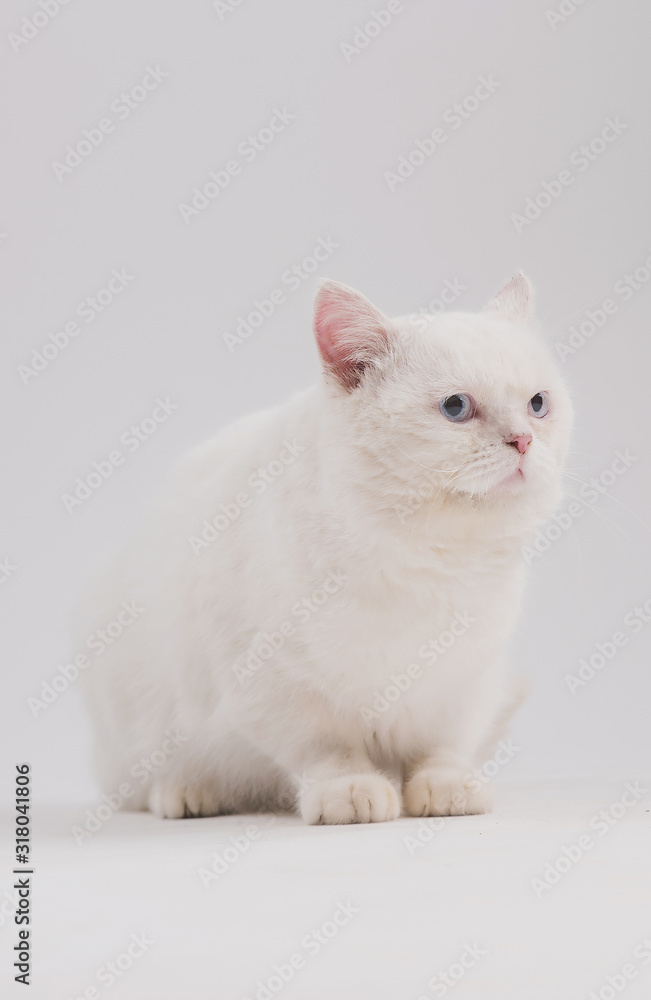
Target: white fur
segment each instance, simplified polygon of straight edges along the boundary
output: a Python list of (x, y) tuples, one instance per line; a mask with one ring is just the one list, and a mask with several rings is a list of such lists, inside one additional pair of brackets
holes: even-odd
[[(388, 320), (355, 291), (329, 281), (320, 289), (316, 306), (316, 334), (325, 365), (322, 382), (273, 410), (248, 416), (188, 456), (162, 507), (90, 593), (75, 625), (78, 642), (113, 619), (123, 599), (135, 599), (143, 611), (88, 672), (87, 694), (95, 726), (98, 771), (106, 791), (128, 782), (138, 790), (128, 803), (168, 817), (297, 807), (308, 823), (369, 822), (409, 815), (442, 815), (481, 812), (490, 807), (490, 793), (466, 777), (482, 760), (510, 710), (513, 690), (504, 670), (504, 653), (520, 608), (524, 571), (520, 545), (553, 512), (572, 418), (567, 394), (530, 318), (530, 284), (518, 274), (482, 313)], [(458, 391), (472, 394), (482, 414), (465, 424), (451, 423), (438, 411), (439, 400)], [(467, 618), (474, 620), (438, 658), (419, 652)], [(197, 541), (222, 504), (237, 517), (210, 542)], [(144, 785), (134, 781), (134, 765), (153, 754), (166, 760)], [(528, 400), (543, 388), (550, 393), (551, 411), (543, 420), (527, 413)], [(259, 648), (265, 633), (278, 648), (257, 666), (248, 651)], [(532, 434), (533, 442), (524, 456), (506, 442), (515, 434)], [(385, 710), (375, 710), (388, 688), (393, 696), (396, 676), (405, 689)], [(167, 756), (164, 747), (169, 729), (189, 739)], [(263, 490), (255, 470), (276, 462)], [(509, 479), (521, 461), (525, 475)]]

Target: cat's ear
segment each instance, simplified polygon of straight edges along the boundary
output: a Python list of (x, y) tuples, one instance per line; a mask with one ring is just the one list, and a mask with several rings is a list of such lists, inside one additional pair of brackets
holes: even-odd
[(511, 321), (525, 321), (531, 319), (533, 314), (533, 288), (528, 278), (520, 271), (513, 276), (510, 281), (492, 298), (483, 311), (494, 313), (497, 317)]
[(316, 294), (314, 309), (314, 328), (317, 345), (327, 372), (331, 372), (345, 389), (351, 391), (359, 385), (365, 369), (378, 361), (380, 357), (388, 352), (392, 334), (391, 321), (357, 291), (341, 283), (325, 280)]

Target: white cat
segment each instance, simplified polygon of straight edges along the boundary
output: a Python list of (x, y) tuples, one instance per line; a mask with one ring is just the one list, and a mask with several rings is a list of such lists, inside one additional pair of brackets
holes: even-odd
[[(315, 333), (325, 372), (319, 384), (277, 408), (242, 419), (188, 456), (162, 507), (89, 595), (76, 627), (79, 642), (114, 617), (125, 599), (138, 613), (88, 673), (87, 692), (95, 726), (98, 770), (107, 792), (130, 783), (129, 805), (171, 818), (296, 806), (307, 823), (346, 823), (390, 820), (397, 817), (480, 813), (491, 807), (489, 787), (468, 777), (482, 761), (516, 702), (504, 666), (505, 649), (518, 615), (525, 571), (520, 547), (556, 505), (572, 417), (568, 395), (532, 322), (530, 282), (518, 273), (482, 312), (389, 320), (358, 292), (332, 281), (321, 285), (315, 304)], [(145, 759), (148, 781), (134, 783), (137, 765)]]

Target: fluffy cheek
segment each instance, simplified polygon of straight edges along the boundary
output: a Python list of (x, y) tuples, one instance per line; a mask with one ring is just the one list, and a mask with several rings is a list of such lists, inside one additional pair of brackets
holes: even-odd
[(449, 430), (443, 429), (439, 446), (441, 476), (446, 489), (453, 491), (472, 492), (479, 476), (493, 464), (491, 460), (491, 442), (471, 424), (451, 425)]
[(372, 437), (372, 447), (378, 450), (378, 457), (397, 478), (411, 489), (418, 489), (422, 482), (442, 487), (448, 480), (457, 475), (467, 459), (469, 447), (474, 447), (467, 440), (469, 428), (455, 425), (443, 420), (438, 414), (431, 414), (422, 406), (407, 417), (404, 413), (386, 427), (383, 434), (379, 427)]
[(542, 421), (531, 428), (535, 447), (531, 448), (530, 456), (532, 469), (540, 471), (544, 475), (560, 474), (567, 447), (568, 436), (563, 425), (552, 420)]

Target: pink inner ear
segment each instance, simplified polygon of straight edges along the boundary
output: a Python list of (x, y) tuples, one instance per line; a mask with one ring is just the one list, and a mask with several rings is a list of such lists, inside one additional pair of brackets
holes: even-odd
[(319, 290), (315, 301), (314, 324), (317, 344), (324, 363), (348, 390), (358, 386), (364, 366), (387, 348), (389, 320), (363, 296), (347, 286), (327, 281)]
[(336, 331), (339, 325), (338, 321), (341, 317), (341, 309), (336, 306), (335, 294), (320, 297), (315, 304), (314, 322), (318, 346), (324, 361), (332, 365), (336, 365), (338, 360)]

